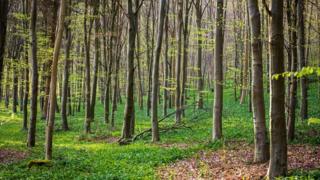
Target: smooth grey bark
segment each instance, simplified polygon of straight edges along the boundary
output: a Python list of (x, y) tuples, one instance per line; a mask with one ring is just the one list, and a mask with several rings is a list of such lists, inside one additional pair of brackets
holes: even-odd
[(51, 73), (50, 93), (50, 97), (49, 97), (51, 105), (49, 107), (48, 120), (46, 128), (45, 152), (45, 159), (50, 160), (52, 159), (52, 154), (53, 134), (55, 115), (56, 106), (53, 104), (56, 104), (56, 100), (57, 78), (57, 69), (61, 44), (64, 28), (65, 10), (66, 5), (65, 0), (60, 0), (60, 9), (57, 27), (57, 32), (55, 40), (54, 48), (53, 53), (53, 57)]
[(213, 128), (212, 139), (214, 140), (221, 139), (222, 137), (222, 122), (223, 100), (223, 55), (224, 35), (223, 30), (224, 12), (223, 7), (224, 9), (224, 1), (222, 0), (217, 0), (216, 7), (217, 7), (216, 18), (216, 28), (215, 41), (216, 39), (215, 46), (215, 51), (214, 72), (214, 81), (215, 79), (214, 88), (214, 95), (213, 124)]
[(251, 26), (252, 58), (252, 99), (253, 103), (252, 106), (253, 108), (254, 134), (255, 132), (254, 139), (255, 144), (254, 159), (255, 162), (264, 162), (268, 160), (267, 139), (266, 131), (265, 112), (264, 100), (263, 81), (263, 66), (262, 53), (261, 26), (260, 13), (258, 5), (258, 0), (249, 0), (248, 4), (250, 17)]
[(272, 76), (279, 74), (281, 74), (285, 71), (284, 66), (284, 45), (283, 22), (283, 1), (273, 0), (271, 2), (272, 5), (270, 13), (271, 17), (270, 42), (270, 51), (271, 49), (270, 58), (270, 73), (271, 77), (270, 82), (270, 159), (268, 172), (267, 174), (268, 178), (273, 179), (279, 176), (287, 176), (287, 143), (286, 130), (285, 107), (285, 90), (284, 77), (280, 76), (280, 77), (276, 79)]

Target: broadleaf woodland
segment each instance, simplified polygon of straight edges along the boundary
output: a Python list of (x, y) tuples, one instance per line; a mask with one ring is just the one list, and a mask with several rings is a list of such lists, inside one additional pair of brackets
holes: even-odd
[(0, 179), (276, 179), (320, 179), (320, 111), (319, 107), (320, 95), (320, 5), (319, 0), (123, 0), (0, 0)]

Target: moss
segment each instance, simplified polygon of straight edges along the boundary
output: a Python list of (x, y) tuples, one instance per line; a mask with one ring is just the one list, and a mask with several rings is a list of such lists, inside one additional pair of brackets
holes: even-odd
[(34, 166), (42, 166), (51, 167), (52, 165), (51, 161), (49, 160), (33, 160), (29, 161), (27, 166), (29, 167), (27, 168), (30, 168)]

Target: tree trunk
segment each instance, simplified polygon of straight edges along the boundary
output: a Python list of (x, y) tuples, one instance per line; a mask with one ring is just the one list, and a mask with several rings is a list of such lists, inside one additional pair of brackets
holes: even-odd
[(182, 46), (182, 42), (183, 20), (183, 0), (179, 0), (178, 3), (178, 30), (177, 37), (178, 41), (177, 54), (176, 64), (175, 68), (176, 78), (175, 102), (176, 114), (176, 118), (175, 116), (176, 123), (180, 123), (181, 121), (181, 113), (182, 115), (181, 108), (181, 99), (180, 101), (181, 95), (181, 85), (180, 81), (181, 67), (181, 60)]
[(215, 82), (214, 89), (214, 106), (213, 127), (213, 138), (214, 140), (219, 139), (221, 139), (222, 135), (222, 120), (223, 100), (223, 44), (224, 46), (223, 25), (225, 23), (222, 23), (224, 19), (223, 16), (224, 11), (223, 8), (224, 8), (223, 4), (224, 4), (223, 0), (217, 0), (217, 4), (216, 20), (215, 49), (214, 75)]
[(35, 145), (36, 126), (37, 114), (37, 106), (38, 86), (38, 71), (37, 50), (37, 40), (36, 31), (37, 11), (37, 0), (32, 0), (31, 7), (31, 19), (30, 26), (31, 46), (31, 57), (32, 73), (32, 77), (31, 88), (32, 86), (31, 93), (31, 97), (30, 110), (31, 108), (30, 117), (30, 123), (28, 131), (28, 141), (27, 146), (30, 147), (34, 147)]
[[(301, 71), (307, 64), (305, 63), (307, 63), (305, 55), (305, 22), (304, 14), (305, 4), (304, 0), (298, 0), (297, 9), (297, 18), (298, 38), (298, 55), (299, 59), (300, 69)], [(301, 83), (301, 104), (300, 115), (302, 120), (304, 120), (308, 118), (308, 99), (307, 101), (308, 96), (308, 92), (307, 77), (303, 76), (300, 81)]]
[[(25, 88), (23, 100), (23, 130), (27, 130), (28, 128), (28, 108), (29, 90), (29, 67), (28, 62), (29, 64), (28, 57), (28, 49), (29, 45), (28, 44), (28, 39), (30, 38), (25, 38), (24, 44), (25, 43), (24, 49), (25, 53), (24, 56), (25, 62), (28, 66), (24, 69)], [(23, 12), (26, 17), (29, 17), (28, 13), (29, 11), (29, 5), (28, 0), (24, 0), (23, 3)], [(23, 24), (26, 35), (28, 31), (28, 22), (26, 21), (25, 20)]]
[(93, 16), (95, 17), (94, 22), (95, 29), (94, 42), (94, 49), (95, 53), (94, 56), (93, 75), (92, 90), (91, 95), (90, 106), (90, 110), (91, 120), (94, 121), (95, 112), (96, 96), (97, 87), (98, 73), (99, 66), (100, 50), (100, 42), (99, 37), (100, 27), (99, 8), (100, 0), (96, 0), (94, 1)]
[[(71, 30), (69, 27), (69, 23), (71, 22), (67, 22), (65, 26), (66, 38), (65, 52), (64, 69), (63, 79), (62, 96), (61, 113), (62, 125), (62, 129), (65, 131), (69, 130), (67, 118), (67, 106), (68, 98), (69, 80), (69, 75), (70, 57), (70, 51), (72, 38), (71, 35)], [(71, 10), (69, 7), (67, 10), (67, 15), (70, 16), (71, 14)], [(68, 4), (71, 5), (71, 3)]]
[[(131, 138), (132, 136), (132, 127), (134, 119), (134, 61), (135, 45), (137, 29), (137, 12), (133, 12), (133, 4), (132, 0), (128, 0), (128, 14), (129, 24), (128, 45), (127, 66), (127, 77), (126, 98), (126, 104), (125, 108), (124, 121), (122, 133), (122, 138), (124, 139)], [(138, 6), (138, 4), (135, 5)]]
[(1, 82), (2, 82), (3, 66), (5, 51), (6, 38), (7, 26), (7, 17), (9, 9), (8, 4), (8, 0), (1, 0), (0, 3), (0, 87), (2, 87)]
[(272, 76), (284, 73), (284, 47), (283, 24), (283, 1), (272, 0), (271, 19), (270, 43), (271, 45), (271, 60), (270, 58), (271, 63), (270, 68), (271, 68), (270, 101), (270, 143), (270, 159), (268, 172), (267, 176), (271, 179), (280, 176), (287, 176), (287, 143), (286, 132), (285, 109), (285, 90), (284, 77), (281, 76), (277, 79)]
[(158, 99), (159, 79), (159, 63), (160, 59), (162, 42), (163, 36), (163, 29), (166, 11), (166, 0), (161, 0), (160, 3), (160, 11), (158, 29), (157, 45), (155, 51), (155, 58), (153, 62), (152, 86), (152, 101), (151, 106), (152, 112), (151, 116), (152, 126), (152, 142), (156, 142), (160, 140), (158, 122)]
[(202, 109), (203, 107), (203, 95), (202, 91), (204, 90), (203, 84), (202, 65), (202, 34), (201, 30), (202, 18), (203, 14), (202, 11), (202, 7), (201, 0), (197, 0), (195, 4), (196, 14), (196, 20), (198, 35), (198, 39), (197, 60), (197, 76), (198, 80), (197, 84), (198, 96), (198, 104), (197, 102), (198, 109)]
[(261, 25), (260, 14), (258, 4), (258, 0), (249, 0), (249, 9), (251, 25), (252, 56), (253, 54), (252, 69), (253, 70), (252, 77), (252, 92), (253, 108), (254, 128), (255, 135), (254, 137), (255, 141), (255, 145), (254, 162), (264, 162), (268, 160), (267, 152), (267, 137), (266, 133), (265, 112), (264, 100), (263, 81), (263, 69), (262, 52), (261, 29)]
[[(287, 125), (288, 132), (287, 133), (288, 140), (293, 140), (295, 135), (295, 123), (296, 115), (297, 93), (297, 79), (293, 74), (290, 78), (290, 82), (289, 103)], [(297, 53), (297, 32), (298, 31), (295, 30), (291, 31), (292, 35), (292, 43), (291, 47), (292, 54), (291, 69), (292, 73), (297, 71), (298, 60)], [(296, 1), (294, 1), (293, 6), (293, 8), (291, 5), (290, 9), (293, 9), (291, 27), (294, 28), (296, 27), (297, 15), (296, 9), (297, 5)]]
[(50, 160), (52, 159), (52, 144), (53, 134), (55, 115), (56, 94), (57, 84), (57, 69), (58, 63), (61, 44), (64, 29), (65, 9), (66, 3), (65, 5), (65, 0), (61, 0), (60, 3), (60, 10), (58, 22), (57, 26), (57, 32), (55, 40), (54, 48), (53, 53), (53, 57), (51, 73), (50, 95), (50, 102), (51, 104), (49, 109), (48, 120), (46, 128), (46, 132), (45, 151), (45, 159)]
[[(169, 53), (168, 55), (169, 51), (169, 24), (168, 13), (167, 14), (166, 12), (165, 19), (165, 26), (164, 24), (165, 32), (165, 58), (163, 63), (164, 75), (164, 79), (163, 83), (164, 88), (163, 93), (164, 98), (163, 107), (163, 115), (165, 116), (167, 115), (168, 107), (169, 94), (167, 89), (169, 84), (168, 85), (169, 73)], [(166, 3), (167, 5), (166, 9), (167, 13), (169, 10), (169, 4), (171, 3)]]
[[(181, 85), (181, 93), (180, 102), (180, 106), (184, 106), (186, 103), (186, 90), (187, 76), (188, 58), (188, 51), (189, 41), (188, 37), (189, 33), (188, 27), (189, 21), (189, 12), (191, 8), (192, 3), (189, 3), (189, 0), (185, 0), (185, 12), (184, 19), (183, 38), (183, 50), (182, 69), (182, 77), (181, 75), (182, 80)], [(184, 116), (184, 110), (181, 111), (182, 115)]]
[(91, 96), (90, 93), (91, 89), (90, 87), (91, 85), (90, 80), (91, 82), (90, 71), (90, 41), (91, 25), (91, 21), (90, 23), (89, 32), (87, 29), (88, 8), (88, 0), (85, 1), (85, 6), (84, 25), (84, 34), (85, 58), (85, 106), (86, 110), (85, 115), (85, 134), (90, 133), (91, 129), (91, 124), (92, 120), (91, 115), (91, 104), (90, 100)]

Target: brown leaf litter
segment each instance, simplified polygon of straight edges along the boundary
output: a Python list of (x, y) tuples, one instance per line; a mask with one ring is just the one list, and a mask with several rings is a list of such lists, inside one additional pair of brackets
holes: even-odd
[[(223, 149), (215, 151), (201, 151), (195, 156), (189, 159), (178, 161), (168, 166), (159, 168), (158, 171), (159, 178), (164, 179), (261, 179), (266, 175), (268, 167), (268, 163), (258, 164), (253, 163), (253, 147), (243, 142), (239, 143), (231, 143), (226, 145)], [(296, 169), (309, 170), (315, 169), (320, 167), (320, 146), (296, 145), (288, 145), (288, 169), (292, 170)]]
[(10, 149), (0, 149), (0, 163), (3, 164), (8, 164), (22, 160), (26, 158), (27, 157), (27, 153), (22, 151), (18, 151)]

